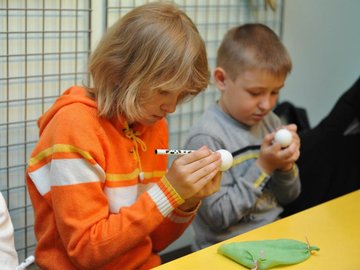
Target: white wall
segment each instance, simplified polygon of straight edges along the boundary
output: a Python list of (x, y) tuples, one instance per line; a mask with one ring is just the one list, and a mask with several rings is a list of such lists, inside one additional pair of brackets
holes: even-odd
[(288, 100), (299, 106), (306, 108), (312, 126), (316, 125), (330, 110), (340, 95), (357, 79), (360, 73), (360, 0), (285, 0), (285, 11), (283, 40), (293, 58), (293, 69), (286, 82), (286, 86), (281, 93), (280, 101)]

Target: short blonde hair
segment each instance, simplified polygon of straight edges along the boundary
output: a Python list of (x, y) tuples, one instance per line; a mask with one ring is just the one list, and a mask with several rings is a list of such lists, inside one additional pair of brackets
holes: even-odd
[(232, 80), (235, 80), (237, 76), (244, 72), (252, 69), (263, 70), (277, 76), (283, 75), (287, 75), (291, 72), (292, 64), (291, 59), (287, 50), (275, 32), (265, 25), (257, 23), (250, 23), (230, 29), (226, 34), (218, 50), (217, 57), (217, 66), (223, 68), (229, 75)]
[(90, 93), (94, 95), (97, 102), (100, 116), (110, 118), (123, 115), (130, 121), (135, 121), (143, 115), (143, 105), (147, 98), (159, 89), (173, 91), (188, 89), (197, 93), (205, 89), (209, 82), (210, 74), (207, 59), (205, 45), (195, 25), (188, 16), (174, 5), (169, 3), (152, 2), (135, 8), (117, 21), (113, 26), (109, 28), (90, 58), (89, 69), (93, 82), (93, 87), (88, 89)]

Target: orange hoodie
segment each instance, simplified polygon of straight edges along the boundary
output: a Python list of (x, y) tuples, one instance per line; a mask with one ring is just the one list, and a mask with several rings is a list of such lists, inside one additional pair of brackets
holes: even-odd
[(149, 127), (138, 125), (130, 128), (124, 120), (111, 121), (98, 117), (95, 101), (87, 97), (85, 89), (78, 87), (70, 87), (39, 120), (40, 138), (32, 154), (28, 166), (26, 180), (35, 214), (35, 233), (38, 241), (35, 252), (36, 262), (42, 269), (147, 269), (160, 264), (160, 257), (156, 254), (180, 236), (193, 219), (195, 213), (182, 212), (177, 208), (183, 201), (167, 181), (164, 176), (167, 164), (167, 156), (155, 156), (154, 149), (168, 147), (168, 133), (166, 121), (162, 120)]

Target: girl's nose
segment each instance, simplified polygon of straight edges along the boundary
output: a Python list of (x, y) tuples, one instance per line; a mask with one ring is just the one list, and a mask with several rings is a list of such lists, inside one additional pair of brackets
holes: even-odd
[(170, 100), (169, 100), (165, 103), (160, 106), (161, 110), (165, 111), (167, 113), (171, 113), (175, 112), (177, 103), (177, 99), (172, 99)]

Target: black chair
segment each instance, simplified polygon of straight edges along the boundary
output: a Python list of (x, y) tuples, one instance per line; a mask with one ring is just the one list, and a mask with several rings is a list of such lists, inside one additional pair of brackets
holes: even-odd
[(298, 132), (301, 133), (306, 131), (310, 129), (310, 126), (307, 113), (305, 109), (300, 107), (296, 107), (295, 105), (290, 102), (286, 101), (280, 103), (275, 107), (274, 112), (278, 117), (282, 120), (283, 124), (287, 124), (292, 123), (296, 124), (298, 128)]
[[(282, 216), (286, 216), (308, 208), (356, 190), (360, 188), (360, 168), (359, 164), (360, 142), (360, 134), (354, 126), (359, 123), (360, 115), (360, 76), (355, 83), (344, 93), (340, 97), (328, 115), (314, 128), (309, 128), (308, 122), (304, 121), (304, 117), (303, 113), (299, 114), (299, 109), (295, 108), (295, 113), (292, 105), (287, 105), (278, 110), (281, 114), (285, 114), (290, 120), (299, 125), (299, 134), (301, 141), (300, 156), (297, 162), (302, 186), (302, 191), (299, 197), (292, 203), (286, 206)], [(356, 132), (348, 132), (351, 129)]]

